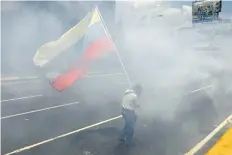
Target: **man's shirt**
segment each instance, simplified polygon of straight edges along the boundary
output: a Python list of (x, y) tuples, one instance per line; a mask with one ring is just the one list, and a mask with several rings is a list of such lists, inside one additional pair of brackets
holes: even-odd
[(136, 108), (137, 107), (139, 106), (138, 97), (134, 91), (134, 90), (129, 89), (127, 90), (126, 91), (124, 95), (122, 103), (122, 107), (125, 109), (134, 111)]

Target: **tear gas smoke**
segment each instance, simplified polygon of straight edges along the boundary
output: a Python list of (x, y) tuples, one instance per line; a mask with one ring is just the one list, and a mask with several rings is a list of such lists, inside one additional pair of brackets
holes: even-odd
[[(184, 6), (180, 9), (168, 7), (165, 4), (165, 7), (159, 6), (155, 9), (150, 9), (151, 11), (145, 7), (141, 12), (132, 9), (126, 12), (123, 20), (124, 40), (123, 47), (125, 51), (129, 53), (129, 58), (123, 61), (126, 63), (131, 76), (136, 81), (140, 81), (144, 87), (144, 95), (142, 101), (144, 107), (142, 112), (143, 116), (151, 120), (158, 116), (178, 124), (179, 114), (183, 117), (191, 117), (191, 109), (198, 107), (194, 117), (198, 115), (205, 119), (203, 124), (210, 125), (204, 122), (216, 121), (215, 113), (222, 115), (219, 111), (220, 108), (229, 104), (231, 94), (232, 82), (229, 80), (232, 69), (230, 64), (232, 61), (231, 53), (232, 47), (229, 42), (232, 42), (232, 34), (228, 24), (218, 24), (214, 25), (206, 24), (201, 24), (202, 28), (209, 33), (217, 30), (217, 34), (212, 36), (206, 33), (199, 32), (199, 27), (191, 28), (191, 8), (188, 6)], [(190, 122), (187, 126), (187, 130), (179, 128), (180, 131), (187, 134), (185, 138), (193, 134), (199, 134), (193, 129), (198, 127), (193, 121), (187, 120), (182, 120), (183, 124)], [(183, 101), (183, 94), (208, 85), (215, 86), (194, 94), (190, 94)], [(231, 113), (230, 109), (223, 113)], [(224, 94), (220, 93), (219, 89), (223, 90)], [(227, 31), (227, 35), (220, 32)], [(218, 98), (228, 98), (222, 100)], [(220, 78), (216, 75), (220, 74)], [(180, 29), (185, 27), (187, 29)]]
[[(180, 31), (177, 30), (191, 23), (191, 8), (187, 6), (180, 8), (171, 8), (169, 3), (179, 3), (177, 2), (165, 2), (165, 5), (159, 4), (156, 9), (144, 13), (142, 9), (136, 13), (130, 10), (130, 4), (127, 9), (122, 9), (120, 4), (116, 1), (116, 17), (120, 18), (119, 11), (125, 19), (115, 19), (116, 22), (121, 21), (122, 27), (118, 27), (112, 19), (112, 9), (105, 5), (103, 15), (111, 33), (132, 81), (134, 83), (140, 82), (144, 87), (143, 95), (141, 99), (142, 103), (141, 117), (145, 119), (151, 120), (158, 117), (170, 118), (168, 127), (174, 127), (178, 130), (176, 125), (172, 126), (171, 124), (175, 124), (175, 110), (182, 107), (178, 106), (182, 99), (182, 96), (188, 92), (209, 85), (214, 85), (212, 99), (218, 105), (222, 100), (215, 99), (215, 95), (222, 90), (231, 96), (232, 84), (231, 84), (232, 60), (231, 47), (232, 37), (231, 32), (226, 35), (216, 35), (213, 39), (202, 33), (198, 33), (196, 29), (191, 29)], [(79, 21), (93, 7), (92, 3), (81, 2), (2, 2), (2, 74), (10, 75), (13, 72), (19, 74), (43, 74), (40, 69), (36, 68), (33, 63), (33, 57), (38, 47), (49, 41), (55, 40)], [(125, 83), (125, 77), (121, 76), (111, 79), (98, 77), (96, 82), (91, 82), (86, 79), (82, 79), (78, 84), (69, 89), (66, 94), (71, 93), (79, 96), (89, 103), (112, 102), (117, 103), (127, 86)], [(122, 71), (119, 62), (112, 65), (107, 65), (108, 61), (116, 62), (115, 58), (105, 56), (103, 59), (110, 59), (99, 66), (92, 72), (108, 72), (112, 73)], [(67, 68), (72, 60), (78, 55), (74, 52), (81, 49), (80, 44), (73, 48), (63, 61), (58, 61), (50, 68), (53, 69), (58, 66), (63, 69)], [(201, 50), (204, 48), (196, 49), (200, 45), (205, 46), (211, 45), (220, 47), (216, 50)], [(141, 16), (140, 12), (145, 14), (145, 19), (143, 22), (138, 20)], [(123, 32), (119, 35), (117, 34), (121, 28)], [(223, 29), (220, 25), (217, 29)], [(117, 64), (118, 68), (113, 65)]]

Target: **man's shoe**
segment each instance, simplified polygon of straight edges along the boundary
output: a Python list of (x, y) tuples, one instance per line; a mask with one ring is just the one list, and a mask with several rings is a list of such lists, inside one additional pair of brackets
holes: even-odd
[(119, 138), (120, 143), (121, 142), (125, 142), (125, 138)]
[(133, 145), (130, 143), (125, 142), (125, 146), (127, 147), (131, 147)]
[(130, 143), (125, 142), (125, 146), (128, 147), (135, 147), (136, 145), (134, 142)]

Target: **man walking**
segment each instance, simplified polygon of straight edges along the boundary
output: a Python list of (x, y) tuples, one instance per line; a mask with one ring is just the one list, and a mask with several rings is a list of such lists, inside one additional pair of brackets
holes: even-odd
[(124, 127), (120, 136), (120, 141), (126, 142), (125, 143), (126, 146), (131, 146), (134, 133), (134, 129), (137, 118), (136, 114), (135, 109), (139, 107), (138, 96), (141, 94), (142, 88), (139, 84), (132, 88), (134, 89), (129, 89), (125, 92), (122, 103), (122, 113), (125, 123)]

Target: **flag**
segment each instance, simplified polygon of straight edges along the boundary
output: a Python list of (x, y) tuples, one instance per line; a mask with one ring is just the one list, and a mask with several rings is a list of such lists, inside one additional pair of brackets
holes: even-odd
[(88, 29), (88, 26), (92, 17), (92, 12), (89, 12), (81, 21), (69, 30), (58, 39), (45, 44), (38, 49), (35, 55), (33, 60), (35, 65), (38, 66), (43, 67), (57, 56), (63, 52), (68, 50), (67, 49), (84, 37)]
[(111, 41), (109, 36), (106, 31), (106, 28), (105, 28), (99, 12), (97, 8), (95, 8), (88, 26), (87, 25), (87, 29), (83, 42), (83, 53), (82, 58), (78, 63), (78, 64), (69, 70), (65, 73), (60, 75), (56, 78), (52, 79), (51, 84), (56, 90), (61, 91), (70, 86), (79, 78), (82, 78), (85, 74), (88, 69), (90, 62), (91, 62), (98, 58), (103, 54), (110, 51), (114, 50), (114, 47)]

